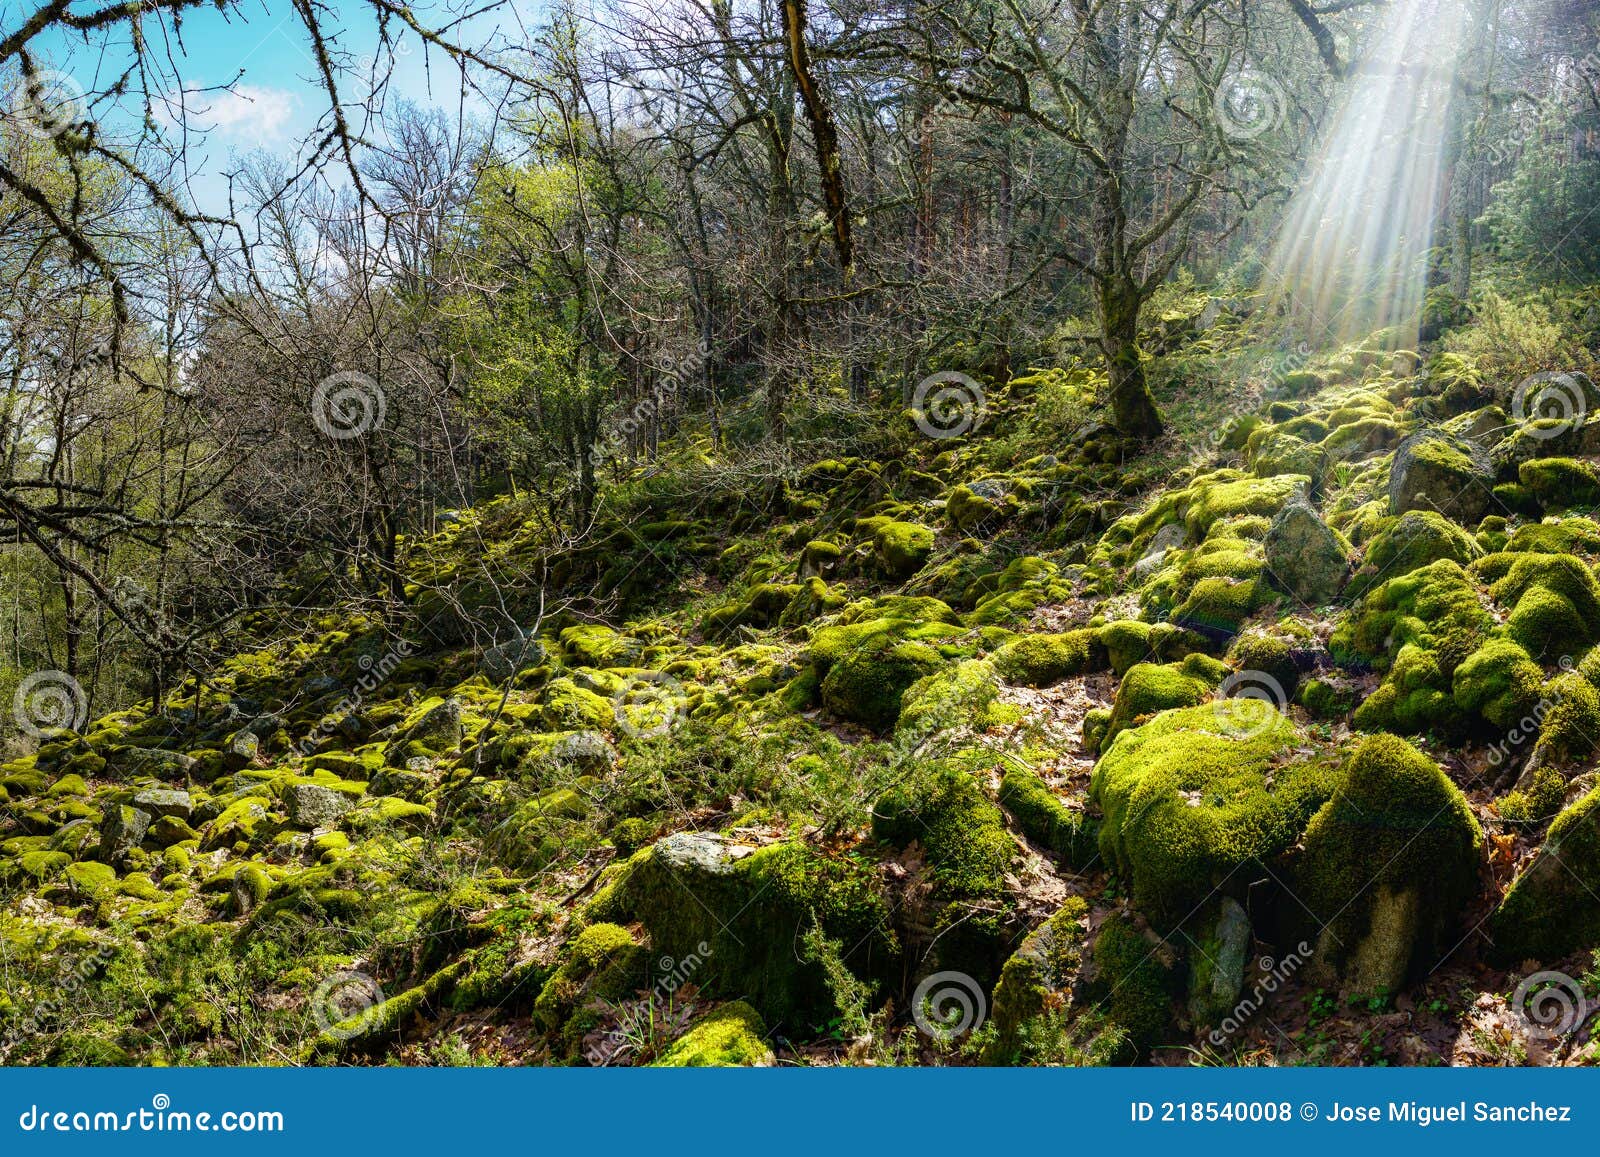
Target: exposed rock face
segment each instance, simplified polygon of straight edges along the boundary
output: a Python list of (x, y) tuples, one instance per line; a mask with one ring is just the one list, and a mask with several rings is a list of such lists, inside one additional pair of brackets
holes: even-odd
[(1475, 526), (1489, 510), (1495, 473), (1489, 455), (1473, 442), (1438, 431), (1422, 431), (1405, 439), (1396, 450), (1391, 472), (1388, 493), (1391, 513), (1399, 515), (1411, 510), (1434, 510), (1456, 522), (1469, 526)]
[(1291, 501), (1274, 519), (1264, 541), (1268, 574), (1275, 584), (1310, 606), (1320, 606), (1335, 602), (1350, 575), (1351, 551), (1341, 536), (1326, 524), (1308, 503)]
[(321, 827), (332, 823), (350, 809), (352, 803), (342, 792), (316, 784), (297, 784), (289, 790), (286, 801), (287, 810), (291, 822), (297, 826), (311, 828)]
[(113, 805), (106, 810), (101, 829), (101, 859), (110, 864), (119, 863), (142, 842), (153, 818), (149, 813), (127, 805)]
[(153, 817), (171, 816), (186, 820), (191, 816), (192, 804), (190, 795), (187, 791), (166, 789), (152, 789), (135, 793), (132, 802), (133, 806)]

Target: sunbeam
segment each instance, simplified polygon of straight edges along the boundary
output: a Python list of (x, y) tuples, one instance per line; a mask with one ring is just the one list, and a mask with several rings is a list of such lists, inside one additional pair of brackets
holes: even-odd
[(1342, 106), (1289, 211), (1267, 265), (1275, 302), (1317, 340), (1347, 340), (1386, 327), (1402, 327), (1414, 339), (1426, 286), (1428, 254), (1441, 209), (1450, 106), (1465, 19), (1462, 0), (1415, 0), (1394, 6), (1346, 87)]

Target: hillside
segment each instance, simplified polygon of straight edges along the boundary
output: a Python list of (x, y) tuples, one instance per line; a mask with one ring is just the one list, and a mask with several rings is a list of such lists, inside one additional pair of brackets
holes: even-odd
[(5, 1063), (1106, 1064), (1585, 1064), (1600, 1056), (1572, 1007), (1600, 982), (1600, 581), (1600, 422), (1594, 294), (1529, 301), (1568, 335), (1546, 351), (1503, 350), (1487, 316), (1414, 353), (1384, 337), (1307, 354), (1278, 346), (1255, 303), (1192, 292), (1144, 340), (1163, 352), (1154, 387), (1169, 433), (1137, 454), (1092, 416), (1099, 372), (1069, 359), (1001, 379), (949, 374), (927, 410), (823, 409), (775, 455), (756, 442), (720, 451), (690, 422), (611, 486), (587, 535), (552, 541), (530, 498), (508, 496), (450, 514), (436, 535), (401, 542), (406, 614), (351, 608), (286, 632), (275, 615), (244, 620), (232, 657), (158, 701), (36, 736), (35, 751), (0, 767), (0, 1029)]

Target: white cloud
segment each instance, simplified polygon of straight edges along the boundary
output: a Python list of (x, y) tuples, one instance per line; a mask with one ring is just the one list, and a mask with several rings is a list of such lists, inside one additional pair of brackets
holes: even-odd
[(229, 91), (214, 94), (190, 95), (188, 110), (190, 127), (214, 131), (217, 135), (250, 147), (269, 146), (283, 141), (298, 104), (298, 95), (287, 90), (239, 83)]

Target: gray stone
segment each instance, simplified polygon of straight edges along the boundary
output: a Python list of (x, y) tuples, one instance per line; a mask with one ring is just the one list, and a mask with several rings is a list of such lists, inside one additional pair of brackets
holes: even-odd
[(1410, 510), (1433, 510), (1468, 528), (1475, 527), (1490, 508), (1496, 471), (1488, 454), (1472, 441), (1436, 430), (1419, 432), (1404, 439), (1395, 452), (1388, 488), (1390, 512), (1397, 515)]
[(137, 792), (131, 801), (134, 807), (148, 813), (153, 817), (172, 816), (187, 820), (192, 812), (192, 802), (190, 794), (186, 791), (171, 789), (151, 789)]
[(1310, 505), (1302, 501), (1291, 501), (1274, 519), (1264, 540), (1266, 563), (1269, 576), (1279, 587), (1310, 606), (1323, 606), (1335, 602), (1349, 577), (1351, 566), (1350, 551), (1340, 536), (1325, 523)]
[(314, 828), (333, 824), (353, 806), (351, 801), (345, 794), (330, 788), (314, 784), (297, 784), (289, 789), (286, 804), (290, 822), (299, 827)]
[(1190, 963), (1189, 1011), (1197, 1024), (1208, 1026), (1220, 1024), (1230, 1016), (1238, 1006), (1244, 987), (1245, 972), (1253, 936), (1248, 917), (1241, 906), (1231, 897), (1224, 897), (1218, 911), (1206, 921), (1196, 943)]
[(127, 805), (111, 805), (103, 816), (101, 830), (101, 860), (114, 865), (122, 860), (143, 841), (152, 819), (149, 813)]
[(106, 770), (108, 774), (124, 777), (147, 776), (160, 779), (186, 779), (197, 763), (195, 759), (181, 753), (163, 749), (126, 746), (111, 748), (106, 754)]
[(515, 676), (520, 671), (543, 661), (543, 648), (536, 638), (519, 629), (514, 636), (500, 644), (486, 649), (479, 663), (479, 671), (492, 682), (501, 683)]

